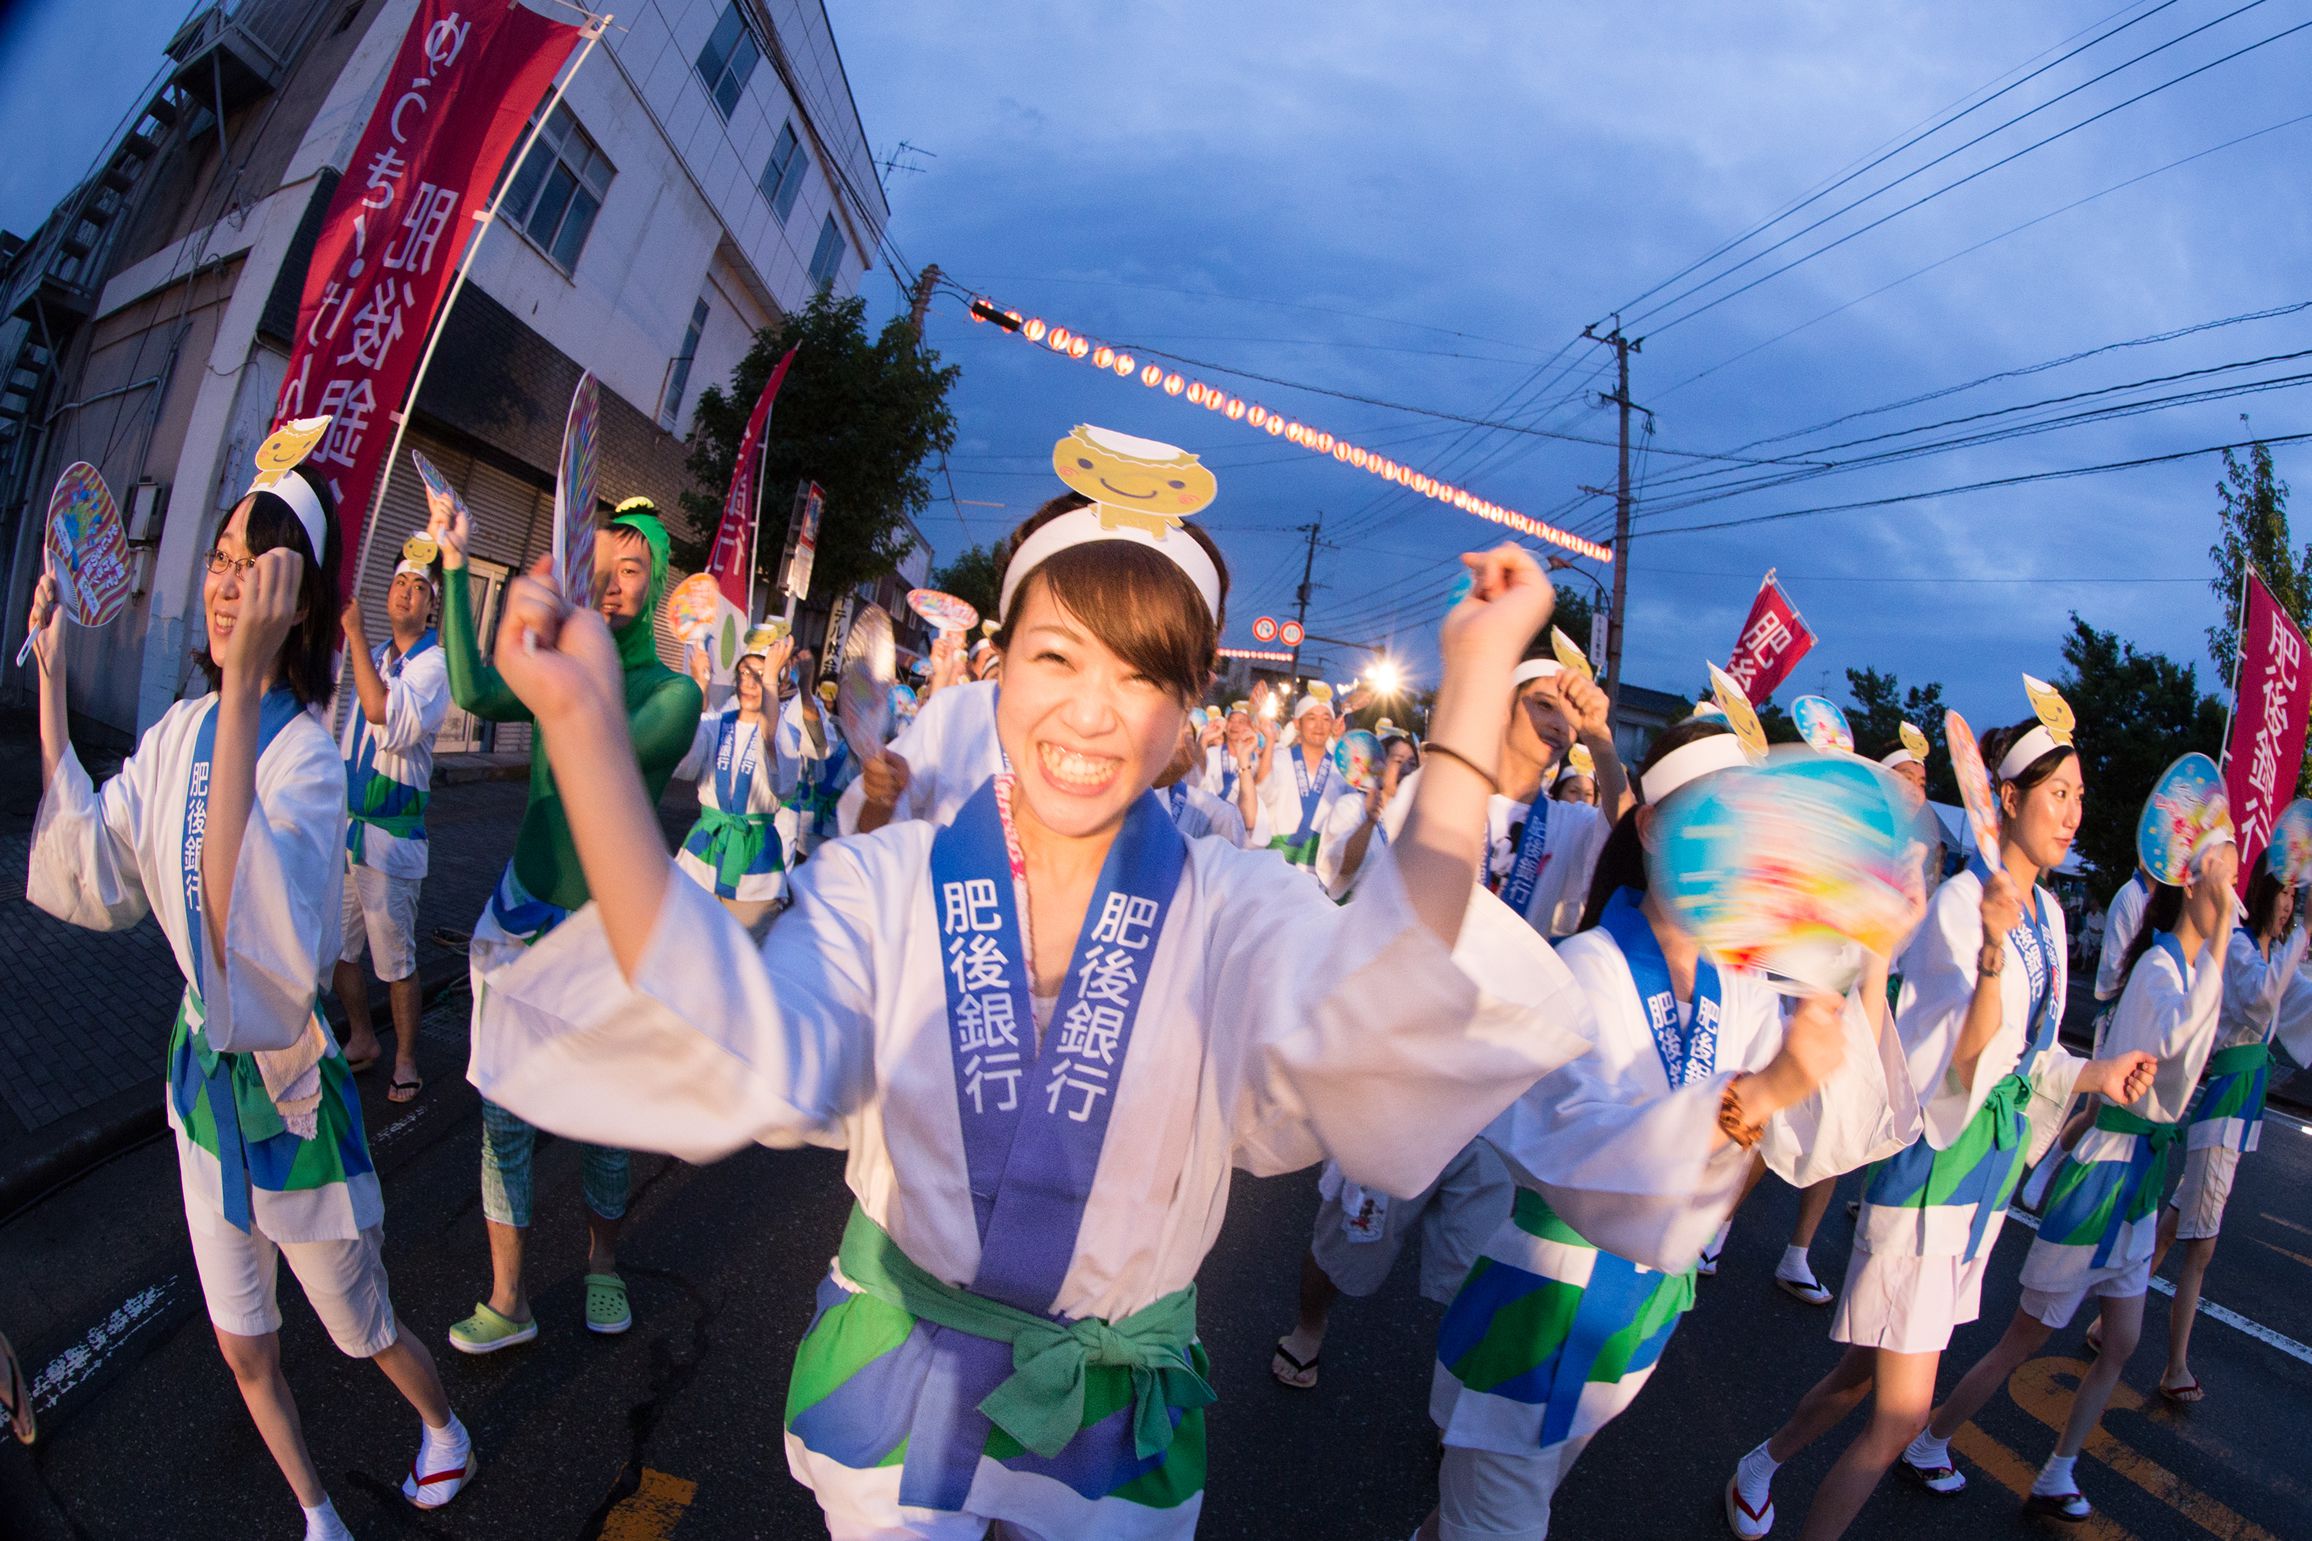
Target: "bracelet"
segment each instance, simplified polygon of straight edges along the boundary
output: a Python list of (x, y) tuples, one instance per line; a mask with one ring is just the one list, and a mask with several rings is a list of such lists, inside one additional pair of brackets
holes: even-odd
[(1443, 744), (1431, 742), (1423, 746), (1424, 754), (1440, 756), (1459, 763), (1482, 779), (1494, 795), (1501, 795), (1501, 787), (1496, 775), (1466, 755)]
[(1718, 1127), (1732, 1143), (1746, 1150), (1754, 1148), (1764, 1133), (1764, 1122), (1747, 1122), (1740, 1098), (1731, 1081), (1722, 1093), (1717, 1116)]

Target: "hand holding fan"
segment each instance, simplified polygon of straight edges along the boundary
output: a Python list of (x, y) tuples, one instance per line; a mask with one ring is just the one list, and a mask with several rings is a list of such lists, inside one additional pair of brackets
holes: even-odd
[(1380, 784), (1384, 755), (1378, 736), (1368, 730), (1356, 729), (1344, 734), (1334, 747), (1333, 760), (1349, 785), (1359, 792), (1365, 792)]
[(1648, 856), (1649, 880), (1706, 952), (1722, 962), (1763, 972), (1788, 993), (1846, 993), (1860, 972), (1859, 949), (1892, 958), (1912, 922), (1917, 861), (1910, 815), (1892, 774), (1856, 758), (1786, 754), (1762, 766), (1717, 772), (1668, 801), (1657, 810), (1657, 839)]
[(2210, 850), (2235, 838), (2222, 778), (2213, 761), (2203, 754), (2192, 753), (2182, 756), (2163, 772), (2148, 796), (2138, 823), (2137, 854), (2145, 870), (2158, 882), (2178, 886), (2188, 883), (2199, 859)]
[[(117, 505), (97, 470), (87, 462), (74, 462), (60, 475), (49, 504), (44, 540), (46, 568), (55, 578), (59, 606), (78, 626), (102, 626), (115, 616), (128, 598), (132, 585), (125, 532)], [(31, 650), (33, 639), (29, 633), (14, 660), (20, 667)]]
[(1952, 762), (1952, 769), (1978, 850), (1988, 869), (1994, 872), (2004, 870), (1999, 851), (2000, 816), (1979, 744), (1969, 725), (1954, 709), (1946, 712), (1946, 743)]
[(574, 608), (588, 608), (593, 602), (597, 445), (599, 434), (599, 389), (591, 371), (582, 374), (569, 410), (557, 479), (555, 517), (552, 535), (553, 566), (564, 601)]
[(834, 706), (840, 731), (855, 758), (863, 764), (881, 751), (891, 734), (894, 714), (893, 689), (896, 683), (895, 645), (890, 617), (881, 607), (870, 603), (858, 611), (843, 642)]

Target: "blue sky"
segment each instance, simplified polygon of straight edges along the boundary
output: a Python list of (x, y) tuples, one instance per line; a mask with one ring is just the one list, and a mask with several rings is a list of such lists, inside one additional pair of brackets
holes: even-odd
[[(1014, 307), (1110, 339), (1342, 392), (1582, 437), (1611, 439), (1606, 351), (1572, 339), (1619, 307), (1640, 338), (1632, 395), (1655, 414), (1631, 570), (1627, 678), (1682, 692), (1728, 650), (1763, 570), (1774, 567), (1823, 640), (1784, 693), (1839, 687), (1847, 664), (1940, 681), (1979, 724), (2023, 715), (2017, 671), (2054, 675), (2068, 611), (2200, 667), (2203, 683), (2216, 458), (1710, 530), (1679, 529), (2152, 455), (2238, 438), (2243, 409), (2271, 436), (2312, 429), (2299, 387), (2186, 405), (1724, 496), (1756, 471), (1698, 454), (1832, 461), (1959, 432), (1957, 428), (1813, 453), (1838, 442), (2245, 360), (2275, 359), (2160, 389), (2300, 374), (2312, 309), (2129, 347), (1789, 438), (1772, 436), (2083, 351), (2310, 299), (2302, 169), (2312, 142), (2300, 85), (2312, 60), (2312, 0), (2186, 0), (1649, 6), (1064, 4), (985, 0), (969, 9), (891, 3), (830, 8), (850, 80), (878, 155), (905, 140), (927, 152), (889, 180), (897, 248)], [(1186, 444), (1217, 470), (1222, 494), (1206, 518), (1235, 566), (1235, 643), (1258, 613), (1288, 613), (1301, 555), (1292, 527), (1325, 513), (1312, 630), (1426, 652), (1454, 552), (1491, 539), (1494, 527), (980, 326), (945, 299), (933, 309), (931, 341), (963, 369), (954, 487), (921, 521), (940, 554), (997, 536), (1050, 490), (1049, 444), (1079, 420)], [(26, 90), (80, 68), (93, 29), (119, 58), (154, 62), (179, 10), (171, 0), (48, 0), (0, 21), (0, 224), (26, 230), (96, 152), (127, 94)], [(1207, 371), (1204, 377), (1526, 512), (1598, 534), (1611, 508), (1575, 490), (1612, 481), (1612, 449), (1391, 410)], [(1821, 186), (2022, 74), (2053, 66), (1665, 289), (1656, 286)], [(1815, 248), (1975, 171), (1982, 174), (1816, 256)], [(1789, 235), (1791, 243), (1680, 301), (1674, 296)], [(886, 267), (865, 286), (878, 316), (896, 303)], [(2112, 107), (2118, 109), (1992, 170), (1991, 162)], [(1808, 259), (1721, 303), (1686, 313), (1801, 256)], [(1910, 179), (1841, 215), (1840, 206), (1908, 172)]]

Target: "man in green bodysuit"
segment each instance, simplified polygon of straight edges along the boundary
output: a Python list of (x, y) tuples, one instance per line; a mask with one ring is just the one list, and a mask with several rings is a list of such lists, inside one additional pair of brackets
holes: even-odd
[[(461, 708), (488, 721), (533, 723), (528, 799), (513, 856), (475, 929), (469, 955), (477, 1035), (491, 971), (509, 963), (591, 898), (553, 778), (550, 747), (529, 713), (479, 652), (465, 556), (471, 526), (462, 508), (435, 507), (430, 527), (441, 550), (445, 581), (440, 632), (453, 698)], [(654, 802), (693, 741), (703, 702), (696, 683), (659, 662), (651, 622), (665, 590), (669, 563), (668, 534), (647, 498), (625, 501), (595, 544), (597, 607), (611, 627), (624, 665), (625, 700), (635, 753)], [(531, 1218), (533, 1126), (484, 1100), (482, 1187), (493, 1273), (491, 1296), (449, 1331), (451, 1345), (467, 1353), (486, 1353), (534, 1339), (538, 1330), (523, 1286), (523, 1233)], [(616, 1240), (628, 1193), (628, 1153), (585, 1144), (581, 1149), (589, 1251), (584, 1300), (588, 1328), (599, 1333), (623, 1333), (632, 1323), (627, 1291), (616, 1269)]]

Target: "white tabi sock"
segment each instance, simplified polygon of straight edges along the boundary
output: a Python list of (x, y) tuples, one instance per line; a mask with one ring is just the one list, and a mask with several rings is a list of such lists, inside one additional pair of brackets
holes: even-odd
[(1931, 1470), (1950, 1466), (1948, 1441), (1934, 1437), (1930, 1429), (1922, 1431), (1905, 1451), (1904, 1458), (1916, 1467)]
[(468, 1431), (453, 1412), (448, 1424), (440, 1429), (421, 1423), (425, 1456), (430, 1457), (425, 1463), (429, 1471), (463, 1464), (470, 1453), (471, 1443)]
[(1761, 1508), (1769, 1493), (1771, 1481), (1779, 1465), (1770, 1455), (1769, 1442), (1763, 1442), (1745, 1455), (1738, 1464), (1736, 1475), (1738, 1489), (1743, 1499), (1754, 1509)]
[(335, 1509), (332, 1501), (325, 1496), (319, 1506), (303, 1507), (305, 1519), (305, 1541), (353, 1541), (352, 1534)]
[(1808, 1249), (1797, 1245), (1787, 1245), (1775, 1271), (1776, 1277), (1795, 1283), (1814, 1285), (1818, 1282), (1811, 1268)]
[(2034, 1481), (2031, 1493), (2040, 1496), (2062, 1496), (2078, 1491), (2073, 1469), (2076, 1457), (2050, 1456)]

